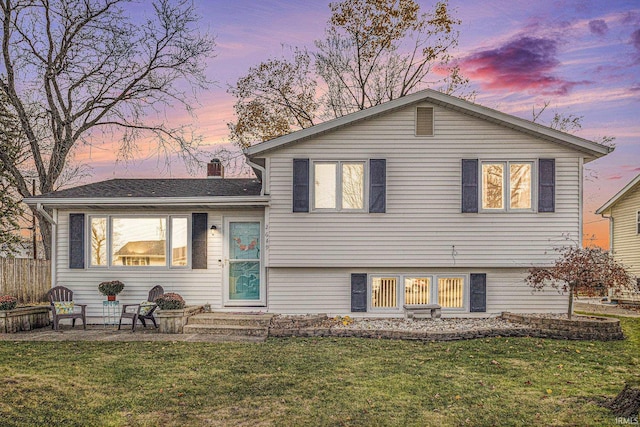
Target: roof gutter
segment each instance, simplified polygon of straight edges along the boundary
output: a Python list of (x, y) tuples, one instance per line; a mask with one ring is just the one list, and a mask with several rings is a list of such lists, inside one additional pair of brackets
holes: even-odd
[(269, 203), (269, 196), (249, 196), (235, 197), (231, 196), (223, 197), (157, 197), (95, 198), (26, 198), (23, 200), (27, 205), (39, 207), (43, 210), (38, 212), (45, 214), (50, 218), (46, 219), (53, 223), (53, 219), (41, 208), (45, 205), (51, 207), (78, 206), (85, 206), (89, 205), (110, 207), (108, 206), (159, 206), (164, 207), (168, 205), (175, 206), (194, 206), (209, 205), (213, 207), (218, 206), (267, 206)]

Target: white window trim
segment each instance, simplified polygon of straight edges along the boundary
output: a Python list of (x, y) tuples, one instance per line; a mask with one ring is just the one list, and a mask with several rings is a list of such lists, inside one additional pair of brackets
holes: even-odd
[[(367, 293), (367, 306), (368, 311), (376, 313), (395, 313), (403, 311), (402, 302), (403, 300), (401, 291), (405, 290), (404, 289), (402, 280), (402, 276), (397, 274), (372, 274), (368, 276)], [(395, 278), (397, 282), (396, 297), (396, 308), (374, 308), (372, 304), (372, 299), (373, 295), (372, 288), (374, 278)]]
[[(111, 235), (110, 230), (110, 222), (109, 215), (95, 214), (97, 215), (88, 215), (86, 239), (87, 240), (86, 251), (85, 259), (88, 260), (87, 264), (88, 268), (95, 269), (108, 269), (110, 264), (110, 256), (109, 252)], [(92, 219), (101, 218), (106, 220), (105, 231), (106, 233), (105, 246), (106, 244), (105, 251), (106, 265), (96, 265), (92, 264), (92, 229), (91, 231)]]
[[(369, 171), (368, 160), (355, 159), (353, 160), (311, 160), (310, 171), (310, 203), (312, 212), (335, 212), (358, 213), (368, 212), (368, 201)], [(342, 165), (346, 163), (363, 163), (363, 209), (342, 209)], [(315, 208), (316, 201), (315, 194), (315, 164), (336, 164), (336, 208)]]
[[(160, 270), (180, 270), (191, 269), (192, 251), (192, 229), (191, 216), (187, 214), (91, 214), (88, 216), (86, 236), (85, 257), (88, 261), (88, 268), (93, 269), (101, 269), (122, 271), (125, 270), (131, 271)], [(112, 242), (113, 218), (165, 218), (167, 226), (165, 244), (165, 266), (141, 266), (113, 265)], [(107, 262), (106, 266), (91, 265), (91, 218), (107, 218), (107, 240), (106, 253)], [(183, 266), (175, 266), (171, 265), (172, 259), (171, 247), (172, 243), (172, 229), (171, 218), (187, 218), (187, 265)]]
[[(367, 293), (367, 311), (373, 313), (400, 313), (404, 311), (405, 279), (410, 278), (430, 278), (430, 288), (429, 292), (430, 304), (438, 304), (438, 279), (443, 278), (463, 278), (463, 306), (458, 308), (456, 307), (442, 307), (442, 311), (446, 313), (466, 313), (470, 312), (470, 274), (442, 273), (411, 273), (401, 274), (393, 273), (389, 274), (379, 273), (368, 274)], [(396, 278), (398, 287), (397, 291), (397, 308), (374, 308), (372, 305), (372, 284), (374, 278)]]
[(442, 311), (447, 312), (455, 313), (470, 312), (470, 274), (434, 274), (432, 282), (432, 291), (431, 298), (433, 303), (437, 304), (438, 298), (438, 279), (445, 278), (463, 278), (463, 303), (462, 307), (442, 307)]
[[(538, 184), (537, 161), (529, 159), (525, 160), (515, 160), (511, 159), (503, 160), (480, 159), (480, 163), (478, 169), (478, 202), (479, 212), (484, 213), (532, 213), (537, 212), (537, 198)], [(512, 163), (524, 164), (526, 163), (531, 164), (531, 207), (524, 209), (516, 209), (510, 207), (510, 170), (509, 165)], [(503, 197), (504, 207), (499, 209), (491, 209), (483, 208), (483, 164), (504, 164), (503, 187)]]

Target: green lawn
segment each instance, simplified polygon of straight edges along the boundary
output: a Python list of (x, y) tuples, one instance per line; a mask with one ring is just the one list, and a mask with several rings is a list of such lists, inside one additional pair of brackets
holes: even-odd
[(357, 339), (271, 339), (263, 344), (237, 344), (112, 342), (48, 343), (0, 342), (0, 425), (7, 425), (129, 425), (210, 425), (285, 426), (466, 425), (616, 425), (615, 417), (599, 404), (617, 395), (627, 380), (640, 380), (640, 319), (622, 319), (627, 340), (615, 342), (584, 342), (523, 338), (498, 338), (445, 343), (426, 343)]

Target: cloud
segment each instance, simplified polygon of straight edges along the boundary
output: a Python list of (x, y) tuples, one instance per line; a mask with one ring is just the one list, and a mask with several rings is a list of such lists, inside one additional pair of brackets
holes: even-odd
[(605, 21), (601, 19), (597, 19), (599, 20), (593, 20), (588, 23), (589, 27), (589, 30), (594, 34), (600, 36), (604, 36), (608, 31), (608, 27)]
[(568, 93), (575, 85), (589, 83), (587, 82), (572, 82), (555, 77), (551, 72), (561, 64), (557, 58), (557, 42), (551, 39), (525, 36), (521, 36), (495, 49), (486, 50), (475, 53), (462, 60), (461, 67), (466, 74), (473, 78), (477, 79), (482, 86), (489, 89), (528, 90), (549, 94), (562, 95)]
[(640, 29), (638, 29), (631, 34), (631, 43), (640, 54)]
[(632, 172), (636, 172), (634, 173), (640, 172), (640, 167), (639, 167), (635, 165), (623, 165), (619, 167), (625, 171)]

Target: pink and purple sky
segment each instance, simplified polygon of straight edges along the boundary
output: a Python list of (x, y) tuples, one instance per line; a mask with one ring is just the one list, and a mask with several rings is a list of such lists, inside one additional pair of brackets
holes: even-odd
[[(593, 212), (640, 172), (640, 2), (636, 0), (481, 0), (450, 0), (450, 7), (461, 21), (459, 45), (455, 53), (464, 74), (470, 79), (479, 104), (530, 120), (533, 106), (539, 107), (546, 101), (550, 102), (549, 111), (582, 116), (582, 129), (576, 134), (587, 139), (598, 139), (604, 136), (615, 136), (616, 151), (587, 165), (585, 170), (584, 217), (585, 245), (594, 234), (596, 243), (608, 248), (608, 222)], [(207, 149), (214, 151), (216, 145), (229, 142), (226, 123), (233, 120), (233, 97), (226, 92), (249, 68), (268, 58), (283, 55), (283, 45), (311, 47), (314, 40), (322, 37), (330, 12), (328, 0), (193, 0), (201, 17), (201, 31), (207, 31), (216, 36), (216, 57), (210, 60), (207, 74), (216, 84), (200, 95), (195, 124), (205, 138)], [(103, 149), (96, 134), (92, 148), (78, 153), (77, 160), (91, 165), (94, 174), (86, 182), (118, 177), (189, 176), (180, 164), (173, 165), (170, 171), (159, 169), (162, 161), (141, 151), (140, 159), (128, 164), (116, 163), (106, 134)], [(434, 3), (427, 0), (417, 0), (423, 11), (431, 10)], [(174, 120), (188, 120), (181, 110)]]

